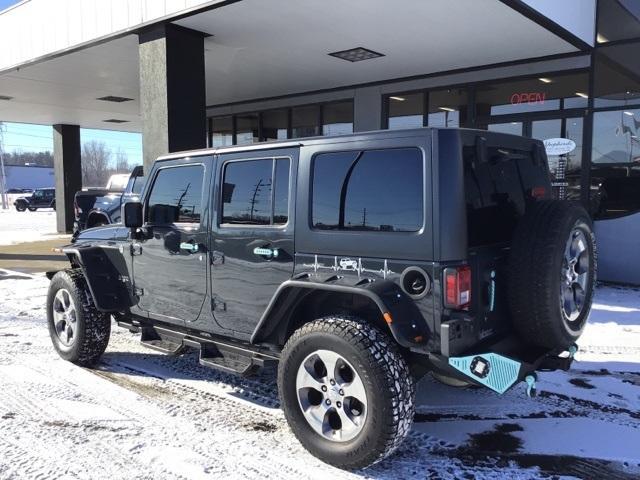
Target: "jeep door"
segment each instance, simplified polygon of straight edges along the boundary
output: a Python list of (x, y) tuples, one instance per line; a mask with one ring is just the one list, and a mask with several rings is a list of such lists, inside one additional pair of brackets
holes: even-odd
[(210, 157), (195, 157), (191, 158), (158, 162), (159, 166), (154, 171), (144, 198), (144, 223), (139, 236), (132, 244), (134, 282), (140, 297), (136, 313), (145, 314), (154, 319), (184, 326), (186, 322), (194, 322), (199, 316), (206, 296), (207, 274), (207, 196), (208, 187), (207, 174), (212, 162)]
[(215, 210), (216, 214), (212, 223), (212, 309), (215, 320), (222, 329), (240, 333), (247, 337), (252, 333), (279, 285), (291, 277), (293, 271), (294, 251), (294, 196), (289, 193), (294, 190), (298, 149), (276, 149), (271, 150), (224, 154), (219, 157), (217, 164)]

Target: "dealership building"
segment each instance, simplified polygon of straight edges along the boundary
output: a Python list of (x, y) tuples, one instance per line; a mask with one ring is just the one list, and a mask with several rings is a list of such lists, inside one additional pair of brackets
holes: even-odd
[(640, 128), (640, 2), (634, 0), (344, 0), (216, 0), (25, 0), (0, 13), (0, 120), (53, 125), (57, 199), (59, 231), (70, 230), (73, 220), (72, 196), (81, 185), (79, 128), (98, 128), (142, 133), (144, 163), (148, 167), (159, 154), (209, 146), (240, 145), (271, 140), (423, 126), (468, 127), (518, 134), (547, 141), (554, 196), (583, 202), (596, 221), (601, 280), (640, 283)]

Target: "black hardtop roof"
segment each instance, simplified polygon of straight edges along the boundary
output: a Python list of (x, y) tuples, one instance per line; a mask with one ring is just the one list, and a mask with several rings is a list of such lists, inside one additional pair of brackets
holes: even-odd
[(420, 128), (369, 131), (335, 136), (320, 136), (262, 142), (245, 145), (224, 146), (176, 152), (159, 157), (157, 161), (196, 156), (267, 150), (281, 148), (291, 148), (309, 145), (354, 142), (372, 139), (395, 138), (403, 138), (423, 136), (430, 132), (437, 131), (451, 131), (466, 132), (472, 134), (481, 134), (485, 137), (497, 138), (502, 137), (510, 143), (517, 139), (531, 143), (543, 143), (538, 140), (509, 134), (476, 129), (446, 127), (418, 127)]

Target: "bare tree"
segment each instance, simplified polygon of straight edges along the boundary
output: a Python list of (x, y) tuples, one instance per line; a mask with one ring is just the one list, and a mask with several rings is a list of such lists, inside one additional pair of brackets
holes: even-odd
[(128, 157), (125, 151), (120, 147), (118, 147), (115, 157), (115, 165), (116, 173), (130, 173), (131, 169), (132, 169), (129, 164)]
[(109, 165), (111, 157), (111, 152), (105, 143), (92, 140), (83, 144), (82, 149), (82, 168), (83, 186), (88, 187), (104, 187), (106, 184), (112, 171)]

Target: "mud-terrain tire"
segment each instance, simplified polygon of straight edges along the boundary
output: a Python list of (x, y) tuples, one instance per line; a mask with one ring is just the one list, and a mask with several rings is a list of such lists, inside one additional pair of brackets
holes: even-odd
[[(395, 343), (385, 334), (359, 318), (344, 316), (332, 316), (319, 319), (304, 325), (293, 333), (284, 347), (278, 369), (278, 385), (281, 401), (288, 424), (297, 438), (308, 451), (321, 460), (337, 467), (347, 469), (364, 468), (388, 456), (399, 446), (411, 429), (415, 411), (415, 384), (406, 362)], [(319, 433), (303, 410), (303, 401), (310, 409), (325, 406), (327, 401), (333, 402), (324, 415), (321, 430), (327, 427), (326, 435)], [(326, 368), (318, 373), (316, 355), (337, 357), (332, 376)], [(313, 388), (300, 388), (300, 376), (304, 369), (319, 378)], [(340, 419), (354, 419), (354, 423), (336, 424), (336, 416)], [(365, 400), (359, 404), (358, 398)]]
[(591, 219), (583, 207), (575, 203), (564, 201), (546, 200), (533, 203), (528, 206), (515, 231), (509, 259), (508, 292), (514, 327), (523, 341), (529, 344), (550, 349), (565, 349), (577, 341), (583, 331), (590, 311), (596, 278), (596, 246)]
[[(81, 269), (68, 269), (55, 274), (50, 283), (47, 298), (47, 317), (49, 333), (54, 347), (60, 356), (64, 359), (82, 366), (92, 367), (100, 358), (104, 352), (109, 342), (111, 326), (110, 315), (99, 311), (95, 306), (83, 275)], [(67, 298), (71, 307), (67, 308)]]
[(34, 212), (37, 211), (37, 207), (28, 207), (28, 209), (30, 212)]
[(18, 202), (15, 206), (16, 210), (19, 212), (23, 212), (26, 210), (26, 206), (24, 203), (20, 202)]

